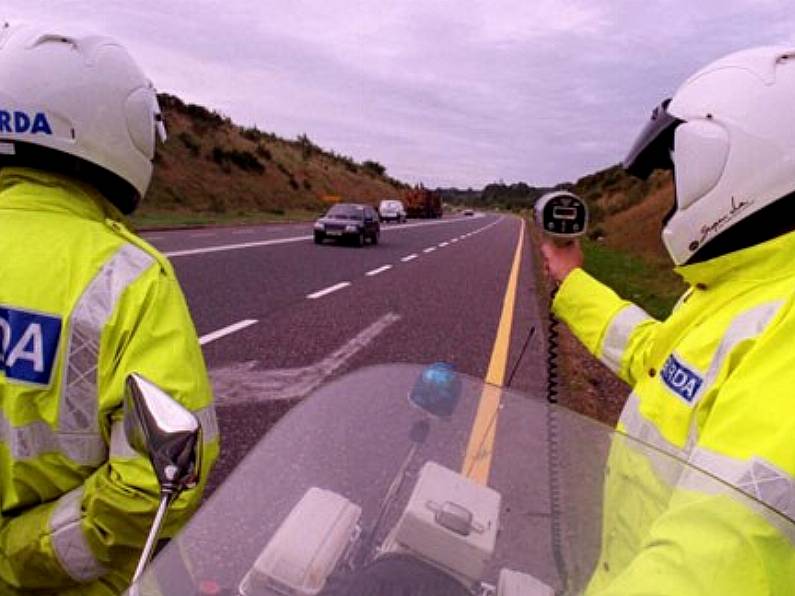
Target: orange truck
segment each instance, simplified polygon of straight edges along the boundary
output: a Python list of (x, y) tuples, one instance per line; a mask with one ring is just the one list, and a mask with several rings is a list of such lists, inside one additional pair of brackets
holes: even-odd
[(407, 216), (413, 218), (440, 218), (443, 212), (442, 207), (442, 199), (440, 193), (428, 189), (422, 186), (417, 186), (407, 191), (404, 196), (404, 200)]

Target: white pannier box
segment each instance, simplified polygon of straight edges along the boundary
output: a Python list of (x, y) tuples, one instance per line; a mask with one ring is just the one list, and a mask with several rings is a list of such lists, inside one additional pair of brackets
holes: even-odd
[(309, 489), (287, 516), (241, 582), (239, 589), (242, 596), (286, 595), (311, 596), (318, 594), (323, 588), (327, 579), (358, 532), (358, 521), (361, 515), (361, 508), (344, 497), (331, 491), (313, 487)]
[(493, 554), (498, 531), (501, 496), (497, 491), (474, 482), (434, 462), (427, 462), (420, 471), (417, 482), (406, 508), (385, 542), (382, 551), (387, 552), (405, 552), (410, 553), (453, 574), (466, 583), (474, 583), (481, 579), (487, 563)]

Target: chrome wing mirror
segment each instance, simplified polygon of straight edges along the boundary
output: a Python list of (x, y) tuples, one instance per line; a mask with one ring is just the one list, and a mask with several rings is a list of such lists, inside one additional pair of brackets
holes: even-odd
[(124, 430), (128, 442), (136, 452), (149, 459), (159, 482), (161, 500), (133, 579), (133, 583), (139, 578), (149, 561), (163, 525), (168, 508), (181, 492), (197, 484), (201, 461), (202, 429), (197, 417), (156, 385), (137, 373), (127, 376), (124, 400)]
[(137, 373), (129, 375), (126, 382), (124, 427), (128, 442), (137, 452), (150, 460), (158, 479), (162, 493), (178, 492), (196, 485), (200, 466), (202, 432), (200, 424), (195, 415), (154, 384)]

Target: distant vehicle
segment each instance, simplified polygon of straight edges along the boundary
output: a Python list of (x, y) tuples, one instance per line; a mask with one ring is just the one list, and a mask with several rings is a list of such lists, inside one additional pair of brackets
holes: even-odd
[(380, 227), (378, 215), (372, 206), (363, 204), (347, 203), (339, 203), (331, 207), (324, 216), (318, 219), (314, 225), (314, 243), (321, 244), (325, 239), (348, 240), (361, 247), (369, 239), (374, 245), (378, 243), (380, 234)]
[(387, 199), (380, 202), (378, 210), (381, 221), (390, 221), (405, 222), (407, 218), (406, 210), (403, 204), (400, 200), (391, 200)]
[(463, 211), (463, 215), (466, 216), (474, 216), (474, 210), (468, 208)]
[(415, 218), (441, 218), (443, 213), (442, 204), (441, 193), (419, 186), (409, 190), (405, 195), (404, 199), (406, 206), (407, 216)]

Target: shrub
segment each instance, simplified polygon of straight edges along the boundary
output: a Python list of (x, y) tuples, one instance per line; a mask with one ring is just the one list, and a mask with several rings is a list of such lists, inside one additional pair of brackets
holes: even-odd
[(379, 176), (383, 176), (386, 171), (386, 167), (376, 161), (368, 160), (362, 163), (362, 167), (367, 171)]
[(198, 157), (200, 150), (200, 144), (188, 131), (184, 131), (178, 134), (178, 138), (194, 157)]
[(322, 153), (322, 149), (311, 141), (307, 135), (304, 133), (297, 136), (297, 142), (301, 150), (302, 158), (306, 160), (307, 159), (316, 153)]
[(599, 199), (602, 195), (600, 191), (596, 189), (592, 189), (587, 192), (583, 197), (588, 203), (595, 202)]
[(261, 131), (256, 126), (250, 127), (241, 127), (239, 128), (241, 136), (251, 141), (256, 143), (261, 139), (263, 135)]
[(219, 127), (230, 120), (215, 111), (211, 111), (204, 107), (199, 105), (188, 103), (190, 104), (184, 104), (183, 112), (187, 115), (191, 117), (194, 121), (208, 125), (212, 127)]
[(259, 161), (255, 155), (248, 151), (241, 151), (234, 149), (227, 151), (220, 147), (215, 146), (212, 151), (212, 160), (219, 164), (225, 172), (229, 172), (228, 164), (232, 164), (244, 171), (262, 174), (265, 172), (265, 166)]
[(257, 146), (256, 153), (259, 156), (268, 161), (272, 161), (272, 154), (270, 150), (266, 147), (261, 144)]
[(227, 207), (223, 199), (214, 194), (210, 194), (209, 201), (209, 210), (216, 214), (226, 213)]
[(217, 164), (227, 174), (231, 173), (231, 168), (228, 162), (225, 158), (225, 151), (217, 146), (213, 148), (213, 149), (209, 156), (209, 158)]

